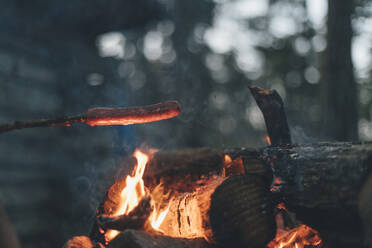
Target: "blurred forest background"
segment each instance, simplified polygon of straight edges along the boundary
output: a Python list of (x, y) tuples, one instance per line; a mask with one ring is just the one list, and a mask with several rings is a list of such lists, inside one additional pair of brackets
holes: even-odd
[(23, 247), (60, 247), (70, 236), (88, 233), (94, 211), (103, 195), (102, 190), (110, 184), (122, 158), (142, 144), (160, 149), (173, 149), (204, 146), (214, 147), (265, 146), (265, 125), (261, 114), (247, 88), (251, 84), (277, 90), (284, 100), (293, 140), (297, 143), (324, 141), (372, 141), (372, 52), (372, 1), (362, 0), (142, 0), (132, 1), (114, 0), (66, 1), (50, 0), (0, 0), (0, 122), (77, 114), (95, 106), (127, 106), (151, 104), (171, 99), (179, 101), (184, 109), (181, 116), (175, 119), (132, 127), (59, 127), (17, 131), (0, 135), (0, 202), (6, 209), (20, 237)]

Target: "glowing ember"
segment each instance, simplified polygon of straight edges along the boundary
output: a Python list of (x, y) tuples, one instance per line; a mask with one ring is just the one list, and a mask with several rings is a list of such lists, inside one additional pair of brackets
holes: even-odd
[(271, 141), (269, 136), (265, 136), (265, 139), (268, 144), (271, 145)]
[(279, 203), (276, 208), (286, 210), (287, 209), (284, 203)]
[(307, 246), (317, 247), (321, 247), (322, 241), (318, 234), (318, 232), (305, 225), (300, 225), (300, 226), (290, 230), (277, 235), (267, 246), (269, 248), (303, 248)]
[(228, 155), (227, 154), (224, 156), (224, 160), (225, 164), (228, 164), (232, 162), (232, 158)]

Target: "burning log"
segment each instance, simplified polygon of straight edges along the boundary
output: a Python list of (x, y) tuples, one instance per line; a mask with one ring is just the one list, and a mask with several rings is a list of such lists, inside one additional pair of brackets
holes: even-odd
[[(199, 202), (206, 202), (210, 199), (209, 214), (204, 214), (204, 223), (210, 223), (211, 235), (204, 235), (208, 239), (221, 243), (228, 243), (228, 237), (235, 237), (243, 231), (221, 233), (231, 229), (227, 226), (232, 226), (224, 216), (235, 209), (241, 212), (245, 212), (242, 208), (254, 203), (255, 199), (244, 199), (246, 193), (250, 192), (249, 196), (254, 196), (255, 190), (264, 192), (271, 187), (272, 192), (269, 203), (265, 200), (266, 194), (257, 194), (256, 199), (273, 207), (282, 199), (290, 211), (294, 212), (303, 223), (317, 230), (326, 244), (349, 245), (355, 246), (362, 244), (364, 239), (370, 237), (370, 228), (372, 221), (371, 205), (372, 199), (371, 185), (372, 181), (370, 172), (371, 168), (372, 144), (330, 143), (318, 143), (320, 144), (298, 145), (275, 147), (269, 147), (258, 150), (241, 148), (221, 150), (199, 149), (171, 152), (162, 151), (152, 155), (143, 175), (144, 183), (151, 193), (154, 189), (157, 183), (163, 182), (164, 188), (173, 190), (177, 193), (169, 208), (169, 216), (175, 217), (172, 221), (166, 216), (163, 229), (170, 230), (175, 226), (174, 232), (180, 234), (179, 225), (185, 229), (192, 229), (188, 223), (190, 219), (183, 215), (188, 207), (193, 210), (191, 199), (200, 199)], [(267, 215), (258, 216), (257, 211), (246, 210), (246, 216), (235, 218), (242, 221), (245, 230), (257, 229), (260, 233), (258, 221), (267, 222), (273, 218), (269, 208)], [(123, 181), (118, 180), (108, 192), (102, 208), (100, 214), (113, 210), (118, 203), (118, 197)], [(240, 176), (251, 178), (240, 186), (232, 179)], [(214, 189), (211, 185), (219, 178), (225, 176), (229, 177)], [(220, 199), (218, 204), (213, 205), (220, 189), (224, 194)], [(232, 198), (243, 201), (233, 207), (233, 202)], [(229, 189), (223, 190), (228, 182), (235, 185)], [(214, 206), (221, 206), (220, 210), (212, 210)], [(270, 233), (271, 228), (265, 227), (265, 232)], [(250, 224), (244, 225), (246, 219), (251, 220)], [(259, 182), (258, 186), (252, 185), (252, 181)], [(221, 213), (212, 216), (216, 212)], [(209, 229), (203, 226), (203, 230)]]
[[(159, 204), (162, 204), (161, 199), (163, 195), (168, 202), (164, 205), (168, 205), (165, 216), (157, 227), (148, 225), (146, 229), (150, 232), (154, 230), (174, 238), (204, 238), (212, 243), (227, 244), (232, 244), (236, 247), (263, 245), (268, 243), (275, 235), (275, 219), (273, 213), (272, 201), (269, 197), (269, 190), (263, 177), (251, 175), (237, 175), (226, 178), (218, 177), (193, 192), (181, 193), (174, 192), (171, 197), (166, 196), (165, 192), (155, 189), (152, 193), (153, 199), (157, 199)], [(116, 200), (111, 200), (107, 198), (100, 211), (110, 210), (112, 205)], [(115, 199), (115, 192), (120, 192), (116, 183), (109, 191), (107, 195)], [(91, 236), (93, 240), (102, 241), (102, 234), (96, 231), (93, 231)], [(96, 227), (92, 230), (98, 230)]]
[(180, 238), (183, 237), (189, 238), (204, 237), (208, 242), (221, 244), (227, 247), (248, 247), (263, 246), (273, 239), (276, 230), (272, 202), (269, 196), (269, 188), (265, 185), (265, 181), (260, 176), (246, 175), (237, 175), (226, 178), (217, 178), (208, 184), (200, 187), (195, 191), (191, 193), (183, 193), (176, 196), (170, 200), (167, 214), (157, 230), (168, 236)]
[(162, 235), (156, 234), (135, 230), (126, 230), (119, 235), (110, 243), (109, 248), (162, 248), (166, 247), (175, 248), (212, 248), (216, 246), (207, 243), (204, 239), (200, 238), (192, 239), (178, 238), (174, 238)]
[(282, 197), (289, 210), (296, 213), (297, 218), (307, 225), (318, 230), (326, 245), (330, 247), (362, 247), (365, 239), (370, 242), (372, 221), (372, 193), (371, 189), (372, 181), (371, 175), (372, 144), (334, 143), (318, 143), (320, 144), (299, 145), (288, 147), (270, 147), (262, 149), (262, 156), (268, 165), (273, 167), (274, 175), (280, 182), (276, 190)]
[(63, 248), (105, 248), (101, 243), (97, 243), (92, 241), (89, 237), (85, 236), (75, 236), (77, 237), (73, 237), (71, 240), (67, 241)]
[(142, 229), (152, 210), (150, 203), (151, 197), (146, 197), (141, 200), (138, 206), (131, 211), (128, 215), (123, 215), (116, 217), (110, 217), (106, 215), (97, 216), (98, 220), (97, 221), (99, 226), (104, 230), (111, 229), (121, 231), (127, 229)]
[(71, 126), (71, 124), (80, 123), (84, 123), (91, 126), (127, 125), (145, 123), (158, 121), (175, 117), (182, 111), (177, 101), (167, 101), (167, 102), (151, 105), (138, 107), (120, 108), (92, 108), (87, 110), (86, 113), (76, 116), (65, 117), (53, 119), (45, 119), (25, 121), (17, 121), (11, 124), (4, 124), (0, 125), (0, 133), (10, 132), (9, 131), (27, 128), (61, 126)]
[(175, 190), (182, 192), (191, 192), (209, 182), (209, 178), (213, 178), (214, 176), (224, 174), (228, 176), (236, 174), (250, 174), (259, 175), (266, 178), (269, 185), (272, 179), (270, 172), (270, 168), (265, 166), (263, 162), (259, 159), (260, 155), (258, 150), (246, 148), (220, 150), (205, 148), (198, 149), (190, 149), (174, 151), (163, 151), (157, 152), (152, 155), (144, 173), (144, 179), (146, 186), (151, 189), (160, 183)]

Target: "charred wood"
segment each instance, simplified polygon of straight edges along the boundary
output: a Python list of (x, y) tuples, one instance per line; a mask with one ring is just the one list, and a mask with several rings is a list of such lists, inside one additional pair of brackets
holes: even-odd
[(116, 217), (110, 217), (106, 215), (101, 215), (97, 217), (98, 224), (103, 230), (112, 229), (121, 231), (127, 229), (142, 229), (151, 212), (152, 208), (151, 209), (150, 203), (151, 197), (146, 197), (140, 201), (139, 205), (135, 208), (127, 215), (123, 215)]
[(271, 144), (274, 146), (282, 145), (291, 143), (291, 138), (285, 112), (284, 107), (283, 101), (278, 93), (274, 90), (269, 90), (254, 86), (248, 86), (258, 106), (263, 114), (268, 134), (270, 138)]
[(209, 244), (202, 238), (194, 239), (190, 239), (174, 238), (162, 235), (159, 235), (141, 231), (133, 230), (126, 230), (120, 234), (109, 244), (109, 248), (162, 248), (166, 247), (177, 248), (213, 248), (217, 246)]
[[(161, 183), (181, 192), (191, 192), (197, 188), (206, 184), (213, 176), (225, 174), (227, 176), (244, 173), (258, 175), (265, 177), (269, 184), (272, 178), (268, 168), (260, 159), (260, 154), (258, 150), (248, 148), (226, 149), (220, 149), (200, 148), (198, 149), (190, 149), (175, 151), (163, 151), (153, 154), (147, 167), (144, 174), (144, 179), (145, 183), (150, 189)], [(230, 157), (232, 161), (226, 161), (226, 154)]]
[(66, 243), (63, 247), (64, 248), (106, 248), (100, 243), (99, 243), (92, 241), (89, 237), (85, 236), (76, 236), (74, 237), (68, 241)]
[(228, 178), (216, 189), (211, 198), (211, 202), (209, 216), (214, 239), (220, 244), (226, 247), (263, 247), (274, 238), (276, 229), (275, 218), (273, 212), (274, 206), (270, 195), (268, 186), (263, 178), (256, 175), (236, 175)]
[[(184, 240), (179, 237), (189, 237), (188, 243), (201, 235), (211, 244), (221, 244), (227, 247), (263, 247), (274, 238), (276, 229), (275, 220), (273, 213), (274, 208), (270, 199), (269, 190), (264, 180), (260, 176), (244, 175), (235, 175), (226, 179), (218, 178), (214, 182), (199, 188), (196, 192), (185, 194), (181, 194), (175, 197), (170, 204), (168, 213), (160, 227), (160, 230), (166, 230), (172, 241), (176, 241)], [(110, 242), (110, 247), (124, 247), (124, 244), (132, 248), (131, 244), (123, 243), (119, 237)], [(152, 247), (158, 243), (152, 236), (146, 244), (137, 247)], [(122, 238), (127, 239), (127, 230), (120, 234)], [(201, 242), (205, 245), (207, 245), (202, 237), (195, 245)], [(166, 244), (162, 245), (158, 244), (162, 248)], [(172, 247), (173, 243), (168, 245)], [(187, 243), (185, 247), (189, 247)]]
[(269, 147), (262, 150), (263, 159), (273, 168), (274, 176), (279, 179), (280, 183), (278, 190), (289, 210), (296, 213), (297, 218), (307, 225), (319, 231), (326, 245), (333, 247), (363, 247), (364, 240), (372, 236), (370, 228), (372, 224), (372, 211), (371, 204), (372, 200), (371, 181), (372, 144), (334, 143), (318, 143), (320, 144), (298, 145), (287, 147)]

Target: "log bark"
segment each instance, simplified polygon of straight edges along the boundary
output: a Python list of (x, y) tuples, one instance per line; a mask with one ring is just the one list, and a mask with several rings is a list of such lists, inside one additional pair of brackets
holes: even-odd
[(263, 158), (268, 165), (272, 166), (275, 177), (279, 179), (280, 183), (278, 190), (289, 210), (296, 213), (297, 218), (314, 229), (318, 230), (326, 245), (333, 247), (363, 247), (363, 242), (372, 235), (370, 229), (372, 217), (371, 203), (372, 199), (371, 180), (372, 144), (340, 143), (318, 143), (320, 144), (299, 145), (284, 147), (269, 147), (262, 150)]
[[(226, 170), (225, 155), (229, 155), (233, 161), (229, 162), (240, 168), (243, 163), (244, 171), (236, 170), (231, 171), (243, 173), (247, 176), (253, 176), (261, 179), (266, 188), (272, 186), (273, 175), (278, 178), (276, 188), (271, 197), (274, 206), (279, 200), (284, 200), (289, 210), (295, 213), (303, 223), (319, 231), (326, 244), (334, 244), (340, 247), (352, 246), (357, 247), (362, 245), (365, 239), (372, 236), (371, 224), (372, 220), (372, 190), (371, 167), (372, 143), (319, 143), (304, 145), (292, 145), (277, 147), (267, 147), (259, 150), (242, 148), (218, 150), (206, 149), (199, 149), (171, 152), (164, 151), (154, 154), (144, 174), (145, 185), (154, 186), (162, 180), (166, 182), (170, 188), (175, 185), (174, 190), (185, 193), (191, 192), (207, 183), (217, 175), (221, 175)], [(118, 181), (107, 194), (105, 205), (99, 212), (108, 214), (115, 206), (120, 183)], [(245, 190), (249, 192), (248, 186)], [(231, 196), (227, 194), (226, 199)]]
[(126, 230), (120, 234), (110, 243), (108, 248), (161, 248), (167, 247), (176, 248), (213, 248), (217, 246), (209, 244), (202, 238), (196, 239), (188, 239), (174, 238), (162, 235), (159, 235), (141, 231), (135, 230)]
[[(272, 179), (269, 169), (260, 159), (260, 155), (259, 150), (249, 148), (223, 149), (197, 148), (199, 149), (190, 149), (175, 151), (163, 151), (153, 154), (148, 165), (144, 173), (144, 177), (145, 185), (151, 189), (160, 183), (170, 187), (175, 190), (182, 192), (191, 192), (208, 182), (208, 178), (225, 173), (226, 176), (243, 173), (264, 176), (270, 184)], [(225, 162), (226, 154), (231, 158), (232, 162)]]

